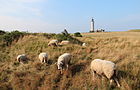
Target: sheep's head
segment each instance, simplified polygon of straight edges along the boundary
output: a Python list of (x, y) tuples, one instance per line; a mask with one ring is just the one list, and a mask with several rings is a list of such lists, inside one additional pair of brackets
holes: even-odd
[(63, 64), (64, 63), (60, 62), (58, 64), (57, 62), (58, 70), (59, 70), (63, 68)]

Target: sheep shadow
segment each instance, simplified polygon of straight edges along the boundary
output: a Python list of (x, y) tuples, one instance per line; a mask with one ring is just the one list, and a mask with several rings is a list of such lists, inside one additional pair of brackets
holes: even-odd
[[(129, 72), (123, 71), (119, 71), (118, 73), (119, 79), (126, 79), (127, 80), (128, 79), (132, 81), (138, 81), (136, 80), (140, 77), (138, 76), (133, 75)], [(131, 87), (137, 90), (139, 90), (140, 86), (140, 82), (137, 82)]]
[[(133, 75), (132, 75), (131, 71), (130, 73), (128, 69), (128, 71), (123, 70), (122, 72), (122, 70), (118, 70), (118, 72), (117, 73), (119, 78), (124, 78), (124, 79), (128, 78), (132, 80), (135, 80), (136, 77)], [(133, 66), (134, 64), (134, 62), (131, 62), (126, 65), (121, 66), (124, 68), (127, 67), (128, 68)]]
[(49, 65), (53, 64), (54, 63), (53, 60), (49, 59), (47, 63)]
[(116, 73), (119, 74), (117, 76), (119, 80), (122, 78), (124, 79), (129, 77), (130, 78), (133, 80), (136, 78), (128, 72), (120, 70)]
[(21, 64), (28, 64), (31, 60), (28, 58), (25, 60), (17, 61)]
[(71, 75), (73, 76), (77, 73), (83, 70), (85, 66), (85, 65), (81, 63), (79, 64), (73, 65), (70, 67)]

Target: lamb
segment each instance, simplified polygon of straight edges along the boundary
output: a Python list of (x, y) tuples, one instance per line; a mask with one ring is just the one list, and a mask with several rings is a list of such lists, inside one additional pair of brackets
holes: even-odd
[(17, 61), (23, 63), (21, 64), (25, 63), (28, 59), (26, 55), (27, 54), (22, 54), (17, 56)]
[(48, 63), (48, 54), (43, 52), (44, 53), (40, 53), (39, 56), (39, 60), (43, 63)]
[(70, 43), (70, 41), (64, 40), (65, 41), (61, 41), (60, 45), (66, 45)]
[(70, 53), (65, 53), (60, 56), (59, 57), (57, 62), (58, 70), (61, 70), (61, 75), (62, 73), (62, 69), (63, 71), (64, 67), (66, 67), (68, 71), (69, 64), (72, 56)]
[(98, 59), (94, 59), (91, 63), (91, 64), (90, 68), (93, 74), (93, 77), (95, 77), (95, 74), (103, 76), (101, 75), (105, 75), (110, 81), (110, 85), (114, 79), (114, 81), (115, 81), (118, 87), (120, 87), (120, 85), (118, 81), (116, 75), (117, 77), (116, 72), (116, 66), (113, 62), (105, 60)]
[(48, 44), (48, 46), (58, 46), (58, 40), (51, 40)]

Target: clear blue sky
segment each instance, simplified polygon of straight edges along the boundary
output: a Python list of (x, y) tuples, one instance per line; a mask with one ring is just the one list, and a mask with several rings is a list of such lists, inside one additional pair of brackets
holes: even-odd
[(11, 31), (12, 30), (17, 30), (33, 32), (46, 32), (57, 33), (61, 32), (66, 27), (68, 31), (72, 33), (75, 32), (88, 32), (90, 28), (90, 19), (93, 17), (95, 20), (95, 29), (100, 29), (102, 28), (108, 31), (123, 31), (131, 29), (140, 29), (140, 0), (0, 0), (0, 29), (5, 30)]

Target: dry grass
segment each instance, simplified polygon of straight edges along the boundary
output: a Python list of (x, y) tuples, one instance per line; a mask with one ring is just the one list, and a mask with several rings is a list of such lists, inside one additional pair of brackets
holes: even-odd
[[(88, 47), (82, 47), (78, 45), (74, 44), (67, 45), (60, 47), (48, 47), (48, 43), (50, 39), (47, 39), (41, 35), (37, 36), (31, 36), (33, 35), (26, 36), (16, 42), (10, 47), (2, 48), (0, 52), (1, 57), (0, 60), (0, 90), (14, 89), (15, 90), (94, 90), (92, 89), (99, 90), (113, 90), (111, 89), (118, 90), (139, 90), (140, 88), (140, 33), (138, 32), (107, 32), (105, 33), (96, 33), (84, 34), (83, 33), (84, 37), (76, 38), (78, 39), (87, 43), (88, 43)], [(107, 79), (102, 80), (98, 77), (96, 81), (92, 81), (92, 75), (90, 72), (89, 66), (91, 61), (96, 58), (104, 59), (112, 61), (117, 64), (119, 72), (118, 73), (120, 79), (119, 80), (121, 84), (121, 87), (119, 88), (114, 84), (113, 86), (109, 86), (109, 83)], [(73, 53), (73, 57), (71, 63), (70, 70), (68, 71), (64, 71), (62, 76), (59, 70), (58, 71), (55, 62), (56, 62), (58, 57), (65, 52)], [(26, 64), (22, 64), (18, 63), (15, 59), (18, 54), (23, 54), (21, 53), (26, 53), (30, 60)], [(49, 62), (48, 64), (44, 64), (40, 63), (38, 59), (38, 54), (41, 52), (47, 52), (49, 55)]]
[(140, 29), (131, 29), (133, 30), (128, 30), (128, 32), (140, 32)]

